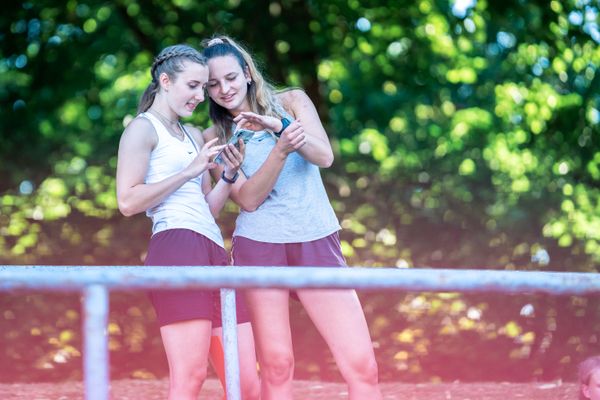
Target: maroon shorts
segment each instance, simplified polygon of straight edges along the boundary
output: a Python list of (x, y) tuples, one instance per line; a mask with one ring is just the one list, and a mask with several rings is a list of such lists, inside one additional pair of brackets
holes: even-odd
[[(229, 264), (226, 251), (211, 240), (196, 232), (185, 229), (171, 229), (154, 234), (151, 238), (145, 263), (146, 266), (224, 266)], [(181, 321), (195, 319), (204, 319), (211, 320), (214, 328), (221, 326), (221, 318), (220, 295), (219, 290), (211, 289), (185, 289), (181, 290), (153, 290), (148, 293), (156, 313), (159, 325), (162, 326)], [(249, 322), (249, 316), (242, 296), (236, 295), (237, 315), (238, 323)]]
[(240, 236), (233, 237), (232, 256), (233, 264), (237, 266), (307, 266), (330, 267), (345, 267), (346, 263), (341, 251), (341, 247), (339, 237), (339, 233), (337, 232), (323, 238), (307, 242), (287, 243), (272, 243), (256, 241)]

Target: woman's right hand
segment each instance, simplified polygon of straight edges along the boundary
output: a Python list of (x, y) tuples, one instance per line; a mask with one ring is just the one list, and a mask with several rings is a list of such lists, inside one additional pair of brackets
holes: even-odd
[[(279, 138), (276, 148), (285, 156), (292, 152), (296, 151), (306, 144), (307, 136), (301, 123), (300, 119), (296, 119), (286, 128)], [(281, 121), (274, 117), (261, 115), (251, 112), (243, 112), (234, 118), (234, 122), (240, 127), (253, 130), (257, 130), (268, 129), (275, 132), (281, 130)]]
[(186, 168), (183, 173), (190, 179), (196, 178), (206, 170), (214, 168), (217, 164), (209, 160), (214, 158), (219, 151), (224, 148), (224, 145), (215, 145), (219, 138), (214, 138), (204, 144), (201, 149), (198, 155), (194, 159)]
[(298, 119), (291, 122), (291, 123), (284, 131), (277, 142), (276, 147), (283, 153), (287, 156), (289, 154), (300, 149), (300, 148), (306, 144), (308, 138), (305, 132), (300, 120)]
[(245, 111), (247, 112), (242, 112), (233, 119), (233, 120), (239, 128), (250, 129), (248, 130), (258, 131), (267, 129), (275, 132), (279, 131), (281, 124), (280, 120), (274, 117), (270, 116), (261, 115), (253, 112)]
[(224, 162), (224, 172), (226, 176), (231, 179), (235, 176), (241, 167), (245, 156), (245, 145), (242, 139), (238, 139), (238, 144), (239, 148), (232, 144), (227, 145), (222, 151), (221, 156)]

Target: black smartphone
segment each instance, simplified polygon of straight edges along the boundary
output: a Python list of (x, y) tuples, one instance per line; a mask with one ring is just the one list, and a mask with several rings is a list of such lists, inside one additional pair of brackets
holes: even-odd
[[(234, 132), (229, 140), (228, 139), (227, 145), (232, 144), (236, 146), (239, 150), (239, 139), (242, 139), (245, 145), (249, 140), (254, 135), (255, 131), (244, 129), (239, 129)], [(218, 153), (214, 159), (214, 163), (215, 162), (219, 164), (224, 164), (224, 160), (222, 159), (222, 155), (223, 149)]]

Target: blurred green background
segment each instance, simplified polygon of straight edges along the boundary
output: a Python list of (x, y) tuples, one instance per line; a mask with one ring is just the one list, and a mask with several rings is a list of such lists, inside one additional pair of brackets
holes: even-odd
[[(135, 113), (138, 98), (150, 80), (149, 65), (162, 47), (181, 42), (200, 47), (200, 41), (218, 31), (237, 38), (256, 54), (266, 74), (276, 86), (303, 86), (317, 106), (337, 155), (334, 166), (322, 173), (342, 227), (343, 250), (351, 266), (411, 268), (428, 267), (597, 272), (600, 259), (600, 59), (599, 2), (587, 0), (543, 1), (336, 0), (326, 1), (155, 0), (77, 1), (40, 0), (5, 4), (0, 20), (0, 264), (140, 265), (151, 230), (146, 216), (123, 218), (116, 208), (114, 176), (119, 135)], [(428, 381), (449, 380), (519, 380), (572, 379), (577, 361), (600, 350), (600, 297), (469, 295), (450, 293), (363, 293), (363, 298), (384, 380)], [(79, 298), (78, 294), (0, 293), (0, 381), (80, 378), (81, 346)], [(114, 377), (165, 377), (166, 365), (152, 309), (143, 293), (116, 293), (111, 296), (111, 366)], [(297, 304), (292, 304), (299, 378), (338, 379), (332, 360)], [(225, 236), (230, 238), (237, 209), (230, 203), (219, 220)], [(201, 105), (190, 123), (208, 127), (207, 106)]]

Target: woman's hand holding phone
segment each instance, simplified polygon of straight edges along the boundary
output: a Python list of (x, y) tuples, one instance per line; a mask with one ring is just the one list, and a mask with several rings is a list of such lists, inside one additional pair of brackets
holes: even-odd
[(189, 164), (184, 171), (189, 180), (197, 177), (205, 171), (205, 170), (214, 168), (216, 165), (215, 163), (210, 161), (212, 158), (222, 150), (224, 146), (216, 144), (218, 139), (214, 138), (204, 144), (198, 154), (190, 164)]
[[(227, 144), (225, 146), (222, 151), (217, 154), (214, 159), (214, 162), (218, 164), (226, 164), (223, 155), (225, 154), (225, 150), (231, 146), (238, 150), (242, 149), (243, 144), (245, 150), (245, 145), (256, 132), (248, 130), (243, 129), (239, 129), (233, 133)], [(243, 154), (242, 157), (243, 160)]]
[(245, 153), (245, 144), (241, 137), (238, 141), (237, 145), (229, 144), (223, 149), (221, 158), (223, 159), (224, 163), (224, 174), (226, 178), (232, 179), (236, 176), (241, 166), (244, 159)]

